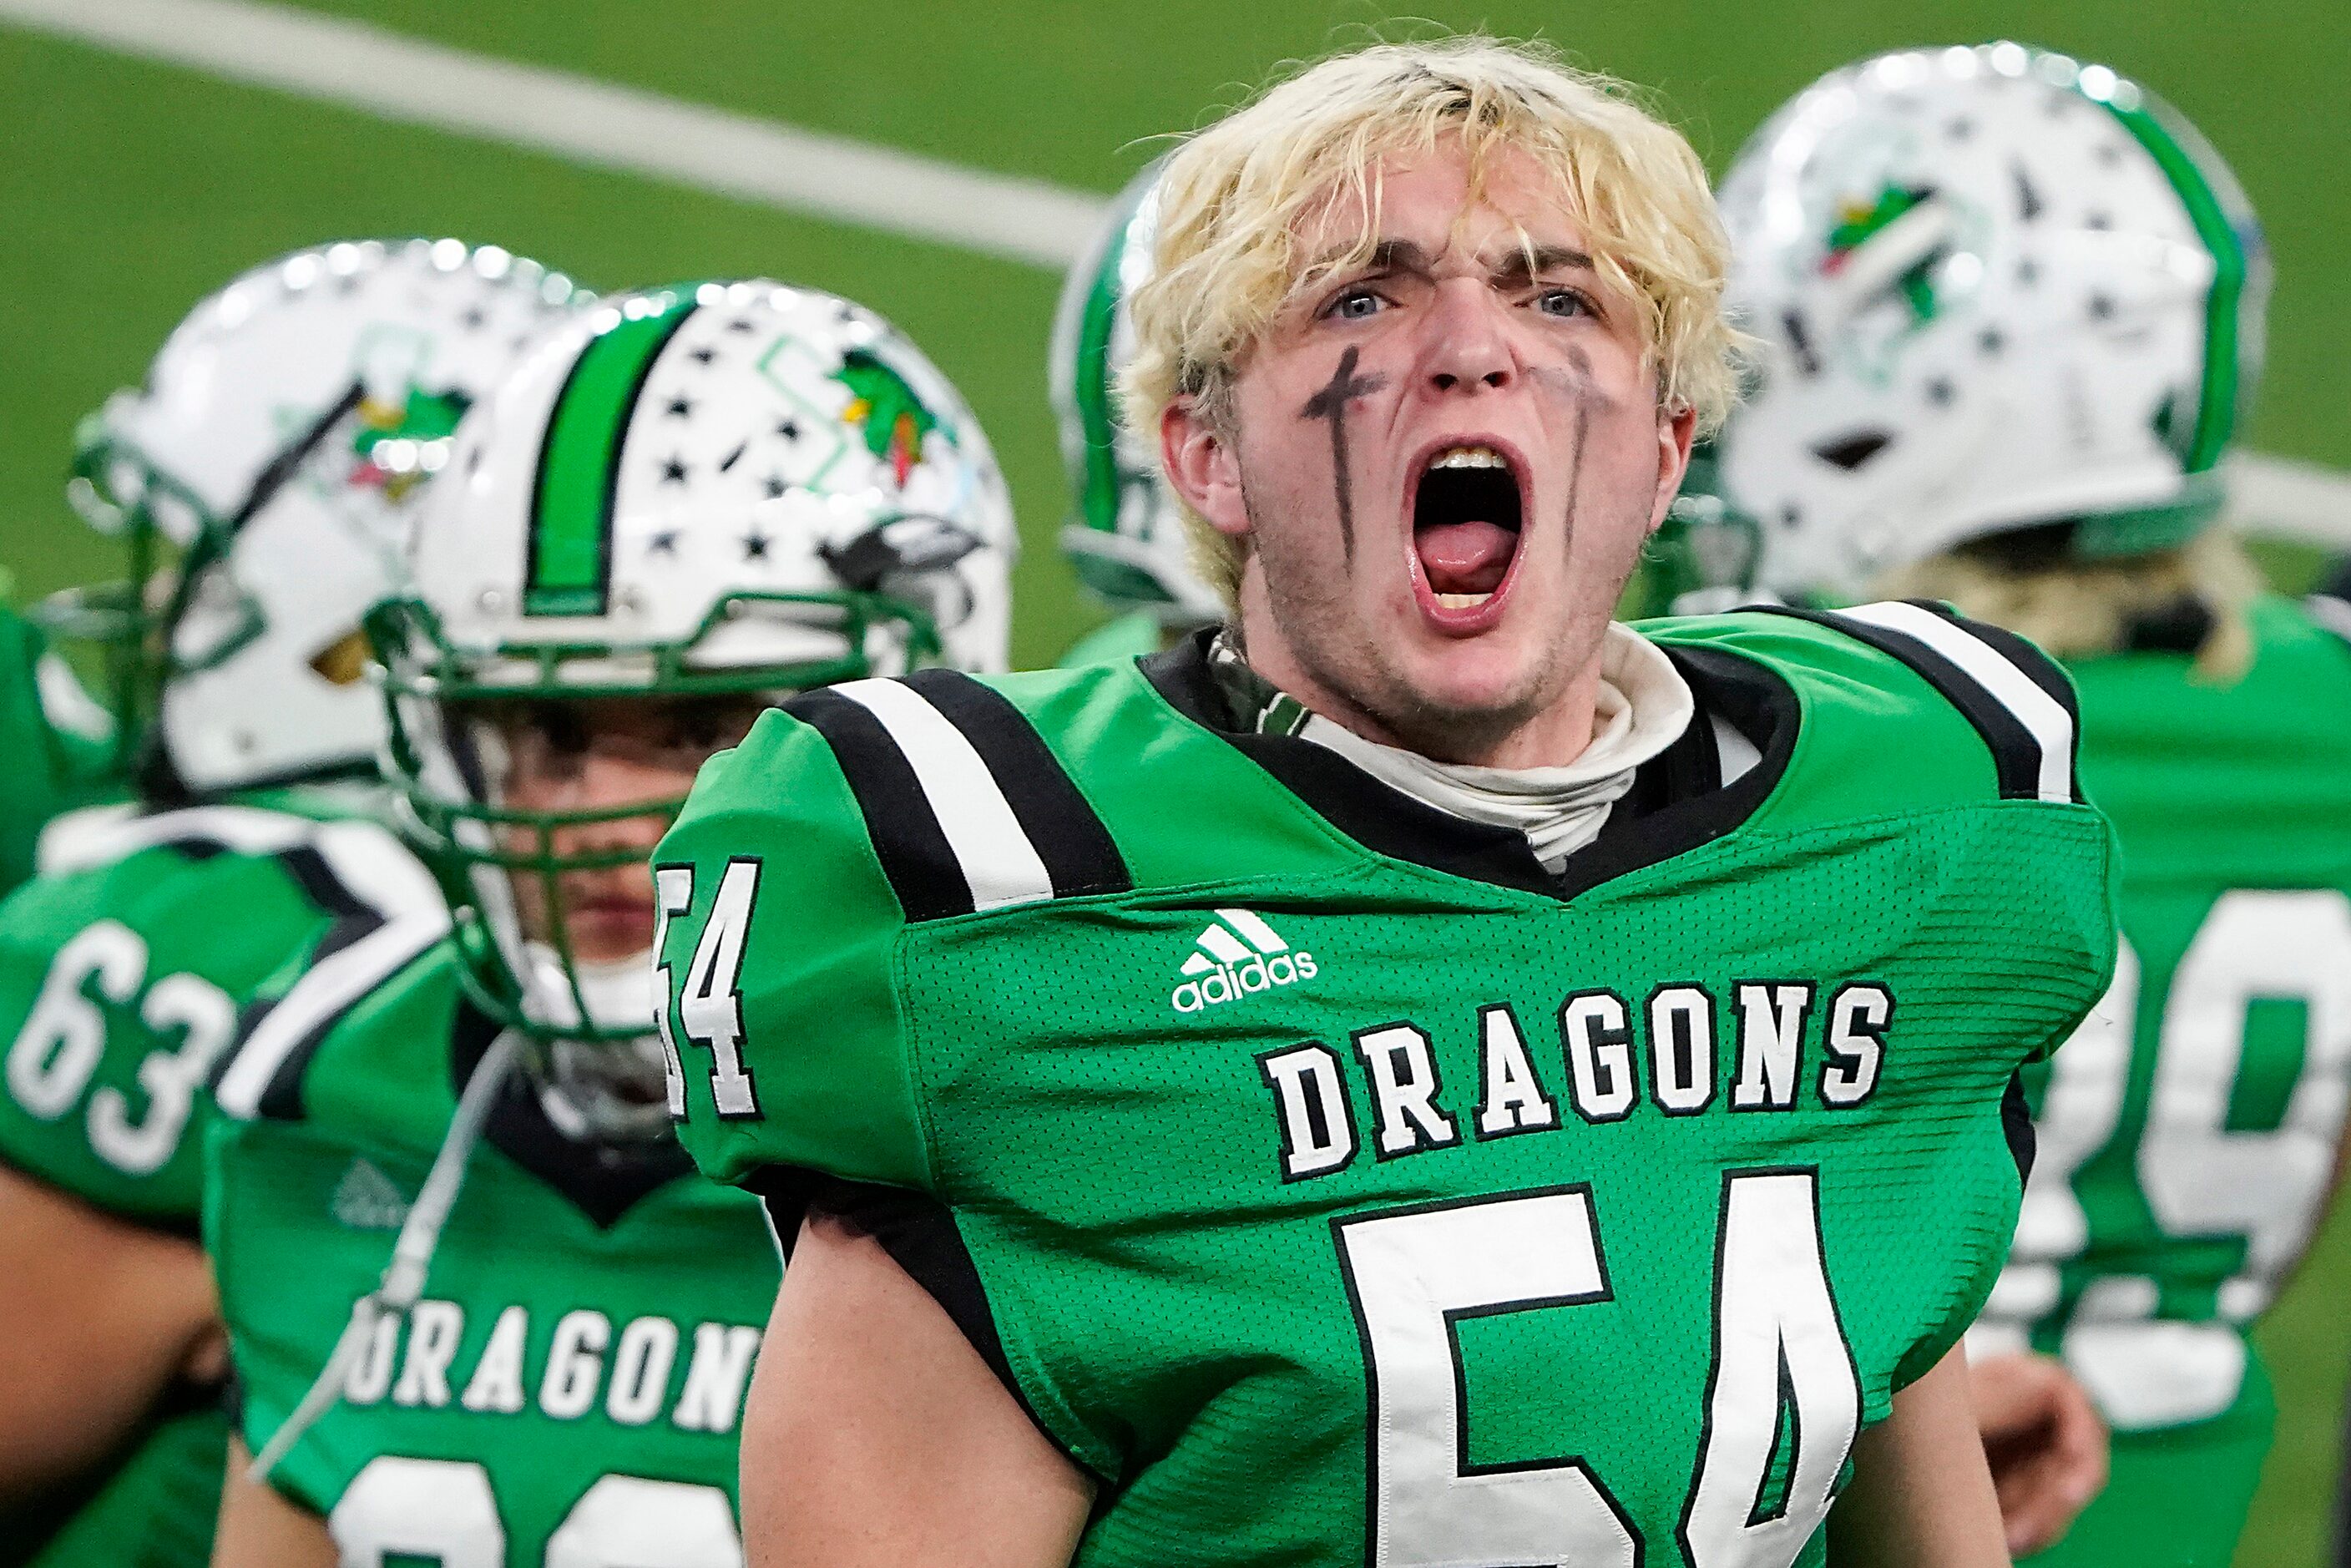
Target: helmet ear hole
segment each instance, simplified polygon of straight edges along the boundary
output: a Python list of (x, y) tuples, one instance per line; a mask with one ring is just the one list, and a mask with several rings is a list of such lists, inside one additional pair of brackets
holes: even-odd
[(1894, 443), (1892, 432), (1867, 428), (1816, 444), (1811, 448), (1814, 456), (1847, 472), (1858, 471)]

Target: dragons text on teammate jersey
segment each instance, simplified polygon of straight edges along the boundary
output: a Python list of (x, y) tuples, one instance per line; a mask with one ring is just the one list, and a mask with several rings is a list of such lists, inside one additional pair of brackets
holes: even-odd
[[(1519, 836), (1425, 809), (1253, 711), (1198, 639), (1138, 664), (981, 681), (935, 671), (804, 695), (710, 767), (658, 856), (674, 1103), (707, 1172), (761, 1190), (788, 1238), (810, 1201), (856, 1215), (940, 1301), (1053, 1440), (1103, 1489), (1076, 1560), (1091, 1566), (1191, 1560), (1207, 1539), (1228, 1564), (1632, 1564), (1684, 1552), (1698, 1568), (1821, 1562), (1820, 1523), (1859, 1429), (1946, 1353), (1981, 1303), (2011, 1233), (2021, 1185), (2009, 1138), (2018, 1064), (2071, 1031), (2113, 963), (2109, 832), (2073, 791), (2071, 688), (2026, 644), (1924, 606), (1892, 603), (1834, 617), (1729, 616), (1648, 628), (1695, 692), (1698, 717), (1635, 781), (1597, 841), (1547, 873)], [(1233, 997), (1208, 1006), (1207, 977), (1231, 971)], [(1170, 1005), (1188, 965), (1204, 1005)]]
[[(503, 1084), (432, 1260), (427, 1292), (405, 1316), (381, 1316), (329, 1410), (295, 1441), (268, 1483), (327, 1523), (345, 1565), (371, 1568), (426, 1561), (455, 1568), (657, 1562), (666, 1568), (741, 1568), (734, 1499), (736, 1427), (779, 1266), (755, 1202), (698, 1180), (674, 1144), (599, 1145), (563, 1135), (549, 1121), (538, 1091), (518, 1075)], [(255, 1091), (210, 1136), (205, 1222), (240, 1386), (238, 1430), (250, 1450), (263, 1450), (329, 1358), (354, 1299), (372, 1287), (469, 1080), (498, 1029), (464, 998), (451, 946), (430, 950), (325, 1021), (299, 1051), (235, 1061)]]

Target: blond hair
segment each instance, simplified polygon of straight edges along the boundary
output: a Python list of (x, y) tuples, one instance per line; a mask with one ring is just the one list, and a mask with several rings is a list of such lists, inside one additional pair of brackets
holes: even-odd
[(2252, 663), (2253, 643), (2246, 612), (2262, 588), (2258, 571), (2234, 536), (2215, 529), (2182, 548), (2100, 560), (2066, 559), (2020, 564), (2001, 558), (1997, 536), (1982, 543), (1995, 547), (1943, 553), (1891, 573), (1872, 588), (1874, 596), (1934, 598), (1949, 603), (1963, 614), (2018, 632), (2057, 658), (2091, 657), (2124, 650), (2135, 622), (2191, 602), (2210, 615), (2210, 625), (2196, 651), (2191, 675), (2198, 683), (2226, 687), (2242, 677)]
[[(1517, 150), (1555, 177), (1604, 285), (1635, 305), (1661, 400), (1695, 413), (1701, 435), (1717, 428), (1737, 398), (1743, 340), (1727, 320), (1721, 301), (1730, 253), (1699, 160), (1683, 135), (1635, 102), (1621, 82), (1571, 67), (1544, 47), (1470, 36), (1424, 43), (1379, 45), (1317, 63), (1192, 137), (1168, 157), (1158, 183), (1154, 274), (1130, 300), (1136, 348), (1122, 376), (1122, 404), (1132, 429), (1154, 438), (1165, 409), (1178, 397), (1192, 398), (1210, 427), (1230, 433), (1230, 389), (1239, 361), (1292, 300), (1339, 271), (1364, 264), (1375, 246), (1380, 196), (1374, 170), (1384, 158), (1427, 152), (1444, 136), (1460, 137), (1474, 192), (1498, 152)], [(1301, 265), (1299, 234), (1316, 214), (1351, 196), (1364, 206), (1365, 228), (1350, 254)], [(1245, 553), (1240, 543), (1217, 532), (1186, 508), (1196, 566), (1230, 606)]]

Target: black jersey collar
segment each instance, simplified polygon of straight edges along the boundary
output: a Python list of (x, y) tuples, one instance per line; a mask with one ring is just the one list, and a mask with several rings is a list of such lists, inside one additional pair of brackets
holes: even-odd
[[(1775, 787), (1792, 754), (1798, 721), (1798, 700), (1786, 684), (1757, 663), (1711, 649), (1660, 645), (1691, 686), (1697, 706), (1689, 727), (1667, 750), (1642, 765), (1594, 841), (1571, 855), (1557, 874), (1546, 870), (1520, 834), (1505, 828), (1465, 821), (1398, 792), (1330, 749), (1290, 733), (1290, 699), (1213, 651), (1217, 632), (1208, 629), (1137, 662), (1147, 681), (1179, 712), (1242, 751), (1343, 834), (1377, 853), (1472, 880), (1568, 900), (1606, 881), (1708, 843), (1744, 822)], [(1726, 787), (1721, 779), (1714, 726), (1719, 720), (1750, 739), (1761, 760)]]
[[(502, 1085), (485, 1124), (485, 1138), (517, 1164), (554, 1188), (601, 1228), (608, 1230), (638, 1202), (694, 1168), (684, 1148), (671, 1138), (623, 1143), (573, 1138), (549, 1120), (534, 1081), (527, 1071), (517, 1071)], [(453, 1030), (452, 1088), (459, 1095), (498, 1033), (500, 1026), (468, 999), (461, 999)]]

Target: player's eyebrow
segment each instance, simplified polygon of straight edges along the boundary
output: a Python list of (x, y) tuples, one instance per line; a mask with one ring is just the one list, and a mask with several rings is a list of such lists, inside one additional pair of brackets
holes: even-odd
[[(1366, 276), (1402, 274), (1426, 277), (1434, 271), (1429, 253), (1416, 241), (1392, 237), (1376, 240), (1361, 267), (1345, 269), (1353, 275)], [(1311, 268), (1327, 268), (1341, 263), (1357, 246), (1352, 244), (1332, 247), (1309, 264)]]
[(1594, 271), (1591, 255), (1567, 246), (1513, 246), (1507, 254), (1487, 264), (1490, 277), (1505, 286), (1524, 284), (1535, 278), (1562, 271), (1580, 270), (1587, 272)]

